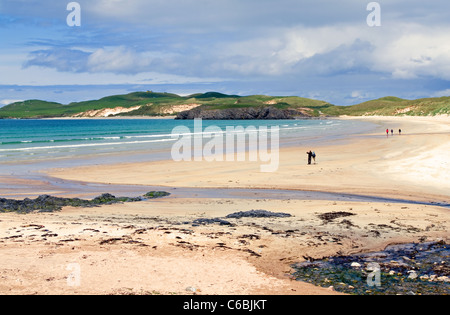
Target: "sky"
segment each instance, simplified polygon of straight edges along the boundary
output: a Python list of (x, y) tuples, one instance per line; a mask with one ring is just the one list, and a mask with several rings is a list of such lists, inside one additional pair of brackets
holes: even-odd
[(375, 8), (369, 0), (98, 0), (76, 0), (79, 9), (73, 9), (68, 0), (0, 0), (0, 107), (18, 100), (39, 99), (64, 103), (95, 99), (110, 95), (150, 90), (184, 95), (212, 91), (242, 95), (263, 94), (277, 96), (299, 96), (323, 100), (336, 105), (349, 105), (386, 96), (395, 96), (408, 99), (450, 96), (450, 2), (446, 0), (379, 0)]

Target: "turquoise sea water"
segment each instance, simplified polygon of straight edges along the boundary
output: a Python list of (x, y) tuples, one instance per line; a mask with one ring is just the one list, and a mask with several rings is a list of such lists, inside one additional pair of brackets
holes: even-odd
[(241, 126), (245, 128), (252, 126), (258, 129), (262, 126), (278, 126), (280, 130), (280, 146), (292, 145), (312, 147), (319, 142), (348, 137), (348, 135), (373, 129), (374, 125), (357, 121), (333, 120), (299, 120), (277, 121), (202, 121), (202, 130), (194, 129), (194, 121), (185, 121), (162, 119), (89, 119), (63, 120), (53, 119), (51, 120), (0, 120), (0, 172), (5, 165), (10, 169), (14, 166), (27, 165), (39, 163), (55, 163), (51, 166), (67, 166), (68, 162), (78, 164), (95, 159), (97, 163), (143, 161), (170, 158), (170, 149), (177, 140), (171, 136), (174, 128), (182, 126), (188, 127), (192, 137), (203, 137), (205, 128), (209, 126), (216, 126), (223, 130), (225, 136), (227, 127), (234, 127)]

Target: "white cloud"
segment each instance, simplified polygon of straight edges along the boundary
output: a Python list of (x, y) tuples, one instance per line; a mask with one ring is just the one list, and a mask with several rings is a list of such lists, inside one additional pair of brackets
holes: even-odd
[(88, 57), (87, 66), (87, 70), (94, 73), (97, 72), (130, 73), (148, 72), (148, 68), (151, 63), (151, 58), (150, 58), (144, 54), (137, 53), (123, 46), (115, 47), (109, 49), (105, 48), (99, 49), (94, 52)]
[(438, 91), (432, 94), (433, 97), (439, 97), (450, 96), (450, 89), (447, 89), (445, 90)]
[(423, 76), (431, 76), (437, 78), (450, 80), (450, 27), (426, 27), (421, 25), (409, 24), (399, 25), (400, 31), (396, 31), (396, 36), (388, 36), (385, 43), (379, 43), (373, 57), (374, 63), (374, 70), (391, 73), (394, 78), (405, 79), (411, 79)]
[(354, 98), (358, 100), (359, 99), (366, 99), (370, 97), (370, 93), (364, 92), (365, 91), (355, 90), (357, 91), (352, 91), (351, 94), (351, 98)]
[(0, 100), (0, 107), (1, 107), (17, 102), (25, 101), (23, 100), (18, 100), (6, 99), (2, 99), (4, 100)]
[(372, 72), (396, 79), (414, 79), (422, 77), (431, 77), (450, 80), (450, 27), (426, 27), (416, 24), (397, 23), (385, 28), (371, 28), (367, 26), (344, 24), (332, 26), (309, 27), (299, 26), (273, 29), (263, 34), (256, 33), (243, 39), (230, 37), (214, 41), (204, 46), (188, 46), (180, 45), (181, 49), (170, 45), (158, 50), (141, 49), (137, 50), (125, 45), (115, 46), (107, 46), (89, 51), (89, 47), (82, 49), (55, 48), (33, 52), (26, 64), (54, 68), (63, 72), (113, 73), (120, 75), (136, 75), (149, 72), (194, 77), (248, 78), (265, 76), (272, 77), (288, 75), (332, 75), (337, 73)]
[[(281, 75), (288, 73), (292, 66), (300, 61), (304, 64), (312, 63), (308, 69), (316, 69), (321, 73), (320, 69), (330, 69), (336, 67), (342, 70), (358, 67), (367, 71), (383, 73), (397, 79), (413, 79), (421, 77), (431, 77), (450, 80), (450, 27), (425, 27), (421, 25), (400, 23), (390, 28), (375, 30), (371, 28), (354, 25), (348, 25), (332, 27), (304, 28), (298, 27), (280, 32), (274, 37), (268, 39), (267, 43), (277, 43), (265, 46), (259, 44), (258, 39), (255, 46), (256, 53), (256, 62), (263, 60)], [(249, 57), (253, 57), (251, 51), (244, 46), (243, 51), (249, 52)], [(326, 61), (316, 57), (321, 55), (326, 56)], [(354, 45), (359, 42), (367, 45)], [(260, 57), (265, 53), (264, 58)], [(316, 63), (319, 59), (321, 63)]]

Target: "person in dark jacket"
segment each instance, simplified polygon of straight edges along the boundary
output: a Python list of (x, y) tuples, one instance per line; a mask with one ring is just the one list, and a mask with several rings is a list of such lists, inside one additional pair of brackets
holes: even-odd
[(308, 165), (311, 165), (313, 154), (313, 153), (314, 152), (310, 151), (306, 153), (308, 156)]

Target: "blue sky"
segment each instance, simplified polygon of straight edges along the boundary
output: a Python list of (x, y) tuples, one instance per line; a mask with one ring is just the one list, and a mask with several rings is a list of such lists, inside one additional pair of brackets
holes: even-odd
[(184, 95), (199, 92), (216, 91), (233, 94), (294, 95), (324, 100), (337, 105), (355, 104), (367, 100), (391, 95), (410, 99), (450, 95), (450, 2), (443, 0), (428, 1), (408, 0), (377, 1), (381, 8), (381, 26), (369, 27), (367, 21), (369, 1), (353, 0), (148, 0), (80, 0), (81, 27), (71, 27), (66, 24), (68, 0), (0, 0), (0, 106), (17, 100), (38, 99), (66, 103), (143, 90), (165, 91)]

